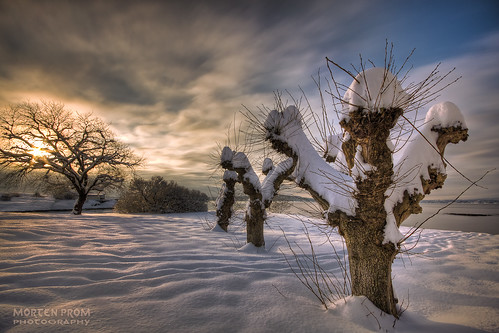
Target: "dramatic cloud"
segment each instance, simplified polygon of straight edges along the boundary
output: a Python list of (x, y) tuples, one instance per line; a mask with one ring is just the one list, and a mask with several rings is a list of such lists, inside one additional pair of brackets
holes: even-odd
[[(497, 48), (489, 45), (497, 45), (496, 4), (491, 0), (473, 6), (461, 1), (442, 1), (446, 6), (424, 1), (410, 6), (393, 1), (353, 1), (347, 5), (339, 1), (139, 1), (0, 1), (0, 105), (26, 100), (55, 99), (78, 111), (91, 111), (109, 121), (119, 136), (149, 160), (145, 174), (160, 174), (190, 186), (205, 187), (210, 183), (209, 156), (226, 137), (226, 128), (243, 105), (251, 108), (273, 105), (273, 90), (289, 90), (298, 94), (300, 86), (309, 94), (316, 94), (311, 77), (322, 67), (323, 74), (326, 55), (344, 64), (357, 63), (359, 52), (382, 65), (385, 39), (393, 40), (402, 59), (414, 47), (418, 48), (413, 60), (417, 71), (441, 60), (458, 68), (464, 79), (447, 93), (450, 100), (456, 99), (465, 113), (470, 109), (470, 128), (481, 128), (480, 145), (470, 139), (469, 148), (455, 150), (459, 161), (469, 154), (489, 165), (497, 164), (497, 150), (493, 135), (497, 116), (492, 110), (497, 101)], [(499, 196), (498, 190), (481, 196)], [(476, 170), (470, 167), (469, 172), (474, 176)], [(457, 19), (467, 24), (455, 24)]]

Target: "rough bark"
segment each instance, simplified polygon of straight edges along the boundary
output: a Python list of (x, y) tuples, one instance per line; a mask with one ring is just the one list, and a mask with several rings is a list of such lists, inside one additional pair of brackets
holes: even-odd
[(247, 209), (245, 215), (245, 220), (247, 228), (247, 243), (252, 243), (256, 247), (265, 247), (264, 232), (265, 210), (263, 203), (258, 197), (254, 197), (254, 199), (250, 198)]
[[(342, 121), (341, 125), (350, 137), (342, 147), (351, 175), (355, 182), (356, 190), (353, 194), (359, 206), (355, 209), (355, 216), (351, 216), (340, 210), (331, 211), (331, 203), (321, 195), (319, 189), (313, 187), (313, 182), (307, 179), (307, 173), (300, 174), (301, 178), (298, 185), (308, 191), (327, 213), (327, 219), (329, 224), (334, 227), (338, 227), (339, 232), (345, 239), (349, 256), (349, 263), (353, 295), (366, 295), (382, 311), (398, 316), (392, 285), (391, 272), (391, 265), (398, 252), (397, 244), (383, 244), (384, 230), (387, 215), (384, 208), (385, 196), (386, 191), (392, 183), (393, 167), (391, 151), (387, 145), (387, 141), (390, 131), (403, 111), (398, 108), (380, 110), (376, 112), (369, 112), (359, 109), (349, 114), (349, 120)], [(288, 156), (297, 156), (300, 152), (293, 150), (293, 146), (286, 142), (286, 136), (280, 135), (288, 129), (279, 127), (280, 121), (269, 121), (267, 128), (267, 138), (276, 150)], [(287, 122), (282, 126), (291, 126), (293, 136), (303, 135), (296, 126), (298, 119), (295, 123)], [(310, 170), (310, 176), (330, 173), (325, 170)], [(358, 165), (369, 165), (370, 170), (353, 170)], [(279, 119), (276, 114), (272, 114), (273, 119)], [(307, 161), (300, 161), (306, 165)], [(324, 180), (325, 184), (328, 176)]]
[[(398, 245), (390, 244), (383, 244), (387, 213), (384, 208), (385, 193), (392, 183), (393, 170), (392, 153), (386, 143), (392, 128), (403, 111), (397, 107), (392, 109), (382, 109), (377, 112), (365, 112), (361, 109), (350, 113), (349, 121), (343, 121), (339, 124), (350, 134), (350, 140), (346, 143), (344, 150), (351, 173), (355, 165), (364, 164), (371, 166), (373, 170), (357, 171), (363, 174), (355, 175), (354, 179), (357, 186), (357, 191), (354, 195), (358, 203), (354, 218), (347, 219), (343, 218), (339, 223), (339, 230), (345, 239), (349, 256), (349, 264), (353, 295), (363, 295), (367, 297), (378, 307), (385, 312), (398, 317), (398, 313), (392, 287), (391, 266), (398, 252)], [(360, 155), (356, 153), (360, 146)]]
[(262, 195), (260, 189), (255, 186), (256, 185), (247, 179), (246, 174), (249, 170), (235, 169), (238, 173), (239, 179), (243, 186), (243, 192), (249, 196), (249, 201), (244, 220), (245, 220), (247, 228), (247, 242), (252, 244), (256, 247), (265, 247), (264, 234), (264, 230), (263, 228), (265, 220), (265, 207), (263, 203)]
[(237, 181), (230, 173), (233, 171), (226, 170), (224, 174), (224, 183), (221, 190), (219, 197), (217, 200), (217, 209), (216, 213), (217, 217), (217, 223), (223, 230), (227, 232), (230, 221), (233, 211), (233, 206), (235, 202), (235, 185)]
[(385, 312), (393, 315), (398, 318), (398, 311), (396, 306), (397, 300), (394, 296), (392, 282), (391, 269), (393, 261), (398, 253), (398, 248), (391, 243), (382, 245), (383, 233), (378, 227), (368, 222), (362, 221), (351, 221), (342, 228), (342, 233), (345, 239), (346, 244), (349, 256), (349, 266), (351, 282), (352, 294), (356, 296), (365, 296), (370, 300), (379, 308)]

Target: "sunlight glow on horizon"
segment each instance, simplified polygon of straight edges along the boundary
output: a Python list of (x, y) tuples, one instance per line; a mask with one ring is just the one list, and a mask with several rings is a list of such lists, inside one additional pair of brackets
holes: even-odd
[(34, 159), (46, 157), (50, 155), (51, 154), (43, 149), (44, 148), (37, 147), (33, 148), (28, 152), (33, 156)]

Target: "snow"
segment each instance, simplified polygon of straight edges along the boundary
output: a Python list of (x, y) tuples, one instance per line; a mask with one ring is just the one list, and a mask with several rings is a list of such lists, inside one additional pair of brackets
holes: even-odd
[(257, 247), (252, 243), (246, 243), (246, 244), (237, 250), (240, 252), (250, 254), (263, 254), (267, 253), (267, 250), (263, 247)]
[(245, 153), (241, 152), (236, 152), (233, 157), (232, 160), (232, 164), (234, 168), (248, 169), (251, 168), (251, 165), (248, 158)]
[(262, 183), (261, 190), (263, 201), (272, 200), (276, 193), (275, 192), (274, 185), (277, 178), (291, 168), (293, 164), (293, 158), (289, 158), (284, 161), (278, 164), (275, 168), (271, 169), (265, 178)]
[(400, 83), (394, 75), (383, 67), (374, 67), (365, 70), (358, 74), (345, 93), (342, 100), (343, 108), (343, 117), (347, 118), (349, 112), (362, 108), (371, 112), (376, 112), (383, 108), (404, 107), (407, 103), (409, 99), (409, 95), (405, 92)]
[(327, 156), (334, 158), (336, 157), (341, 149), (342, 143), (342, 136), (341, 134), (337, 134), (335, 135), (328, 135), (326, 143), (326, 152)]
[(246, 154), (242, 152), (236, 152), (232, 151), (229, 147), (224, 147), (221, 154), (221, 163), (231, 162), (233, 169), (244, 169), (243, 180), (246, 182), (250, 183), (256, 191), (261, 191), (261, 186), (260, 181), (258, 175), (254, 171), (248, 158)]
[(333, 212), (339, 209), (349, 215), (353, 215), (357, 204), (356, 200), (352, 197), (352, 190), (355, 189), (355, 184), (350, 177), (341, 173), (335, 169), (318, 154), (303, 131), (300, 111), (294, 106), (289, 106), (281, 112), (274, 110), (270, 112), (264, 124), (265, 127), (274, 138), (287, 144), (298, 156), (298, 162), (292, 175), (296, 183), (304, 182), (314, 190), (330, 204), (329, 211)]
[(233, 159), (234, 153), (229, 147), (225, 146), (222, 150), (221, 155), (221, 163), (228, 162), (226, 161), (230, 161)]
[(224, 181), (229, 180), (237, 181), (238, 180), (238, 176), (236, 172), (234, 171), (229, 170), (225, 170), (224, 174), (223, 175), (223, 179)]
[[(402, 305), (410, 305), (395, 326), (393, 317), (383, 315), (363, 297), (348, 297), (345, 303), (342, 299), (326, 310), (298, 280), (287, 265), (280, 250), (290, 255), (280, 227), (284, 230), (289, 241), (307, 250), (308, 242), (304, 236), (302, 221), (292, 216), (271, 214), (266, 225), (266, 250), (260, 252), (249, 246), (244, 246), (246, 237), (244, 227), (236, 223), (229, 227), (229, 233), (210, 231), (206, 221), (215, 221), (214, 213), (154, 215), (149, 214), (127, 215), (93, 212), (79, 216), (63, 213), (3, 213), (0, 218), (0, 332), (305, 332), (437, 332), (446, 333), (499, 331), (498, 235), (426, 230), (414, 249), (414, 240), (406, 245), (413, 253), (424, 254), (410, 257), (405, 254), (395, 260), (393, 267), (394, 286)], [(81, 324), (13, 324), (16, 319), (29, 320), (33, 317), (14, 318), (14, 309), (81, 309), (90, 309), (88, 327)], [(310, 224), (308, 228), (320, 263), (329, 271), (341, 277), (341, 271), (323, 234)], [(344, 254), (337, 234), (331, 236), (340, 255)], [(59, 313), (57, 318), (67, 319)]]
[[(387, 213), (387, 221), (384, 234), (384, 243), (392, 242), (396, 245), (403, 237), (396, 224), (393, 209), (398, 202), (402, 202), (405, 191), (410, 195), (419, 193), (424, 194), (420, 178), (430, 180), (428, 167), (435, 169), (439, 172), (445, 174), (445, 166), (438, 151), (428, 145), (426, 138), (434, 148), (439, 134), (431, 130), (437, 128), (456, 127), (467, 128), (463, 115), (457, 106), (449, 101), (433, 105), (427, 113), (424, 126), (421, 131), (422, 135), (418, 134), (414, 140), (406, 145), (405, 149), (394, 157), (395, 173), (394, 180), (396, 188), (389, 188), (386, 192), (387, 199), (384, 206)], [(358, 74), (345, 93), (342, 100), (343, 108), (341, 118), (348, 120), (348, 114), (360, 108), (367, 112), (378, 112), (384, 108), (405, 108), (411, 97), (405, 92), (397, 78), (390, 72), (384, 68), (373, 67)], [(358, 146), (355, 158), (355, 165), (352, 170), (352, 175), (355, 179), (359, 178), (364, 179), (367, 172), (372, 170), (371, 166), (363, 161), (360, 148)], [(387, 145), (391, 151), (395, 151), (395, 147), (391, 141), (387, 139)], [(338, 155), (339, 162), (343, 162), (344, 157), (341, 151)]]
[(430, 108), (425, 118), (425, 122), (421, 130), (421, 134), (417, 133), (415, 139), (406, 144), (405, 148), (400, 152), (394, 155), (394, 166), (396, 181), (396, 187), (388, 189), (386, 193), (385, 209), (387, 213), (387, 224), (385, 228), (385, 234), (384, 243), (391, 242), (396, 243), (402, 238), (402, 234), (398, 231), (393, 213), (393, 209), (398, 202), (402, 202), (405, 191), (410, 195), (419, 193), (423, 194), (423, 190), (420, 178), (427, 180), (431, 179), (427, 167), (435, 168), (439, 172), (445, 174), (446, 172), (444, 163), (438, 151), (430, 146), (426, 139), (430, 142), (433, 147), (437, 147), (436, 142), (438, 138), (438, 133), (432, 130), (433, 128), (452, 127), (459, 126), (466, 129), (466, 125), (463, 115), (457, 106), (450, 102), (444, 102), (435, 105)]
[(266, 173), (273, 169), (273, 163), (272, 159), (268, 158), (265, 158), (262, 165), (262, 173)]
[(458, 107), (452, 102), (447, 101), (435, 105), (430, 108), (425, 118), (425, 122), (430, 126), (440, 127), (444, 128), (449, 127), (460, 127), (464, 129), (467, 128), (465, 120), (463, 115)]

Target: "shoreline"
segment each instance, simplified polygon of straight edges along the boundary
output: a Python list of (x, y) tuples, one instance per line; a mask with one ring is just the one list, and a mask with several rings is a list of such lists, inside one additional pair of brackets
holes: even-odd
[[(443, 209), (442, 208), (450, 201), (436, 200), (430, 200), (421, 202), (423, 213), (412, 215), (401, 225), (409, 227), (418, 225), (437, 212), (442, 209), (439, 213), (423, 224), (422, 229), (429, 229), (484, 233), (495, 235), (499, 233), (499, 204), (493, 200), (479, 199), (481, 200), (468, 200), (458, 201)], [(0, 202), (0, 212), (11, 213), (21, 213), (25, 214), (32, 213), (71, 212), (74, 200), (64, 200), (58, 201), (45, 197), (39, 199), (26, 196), (22, 196), (11, 201)], [(281, 201), (277, 200), (268, 212), (296, 215), (297, 214), (306, 217), (320, 218), (321, 212), (314, 202), (306, 201)], [(84, 212), (113, 212), (113, 199), (103, 203), (89, 201), (84, 208)], [(244, 210), (246, 201), (238, 201), (234, 207), (235, 211)], [(209, 212), (215, 207), (209, 206)]]

